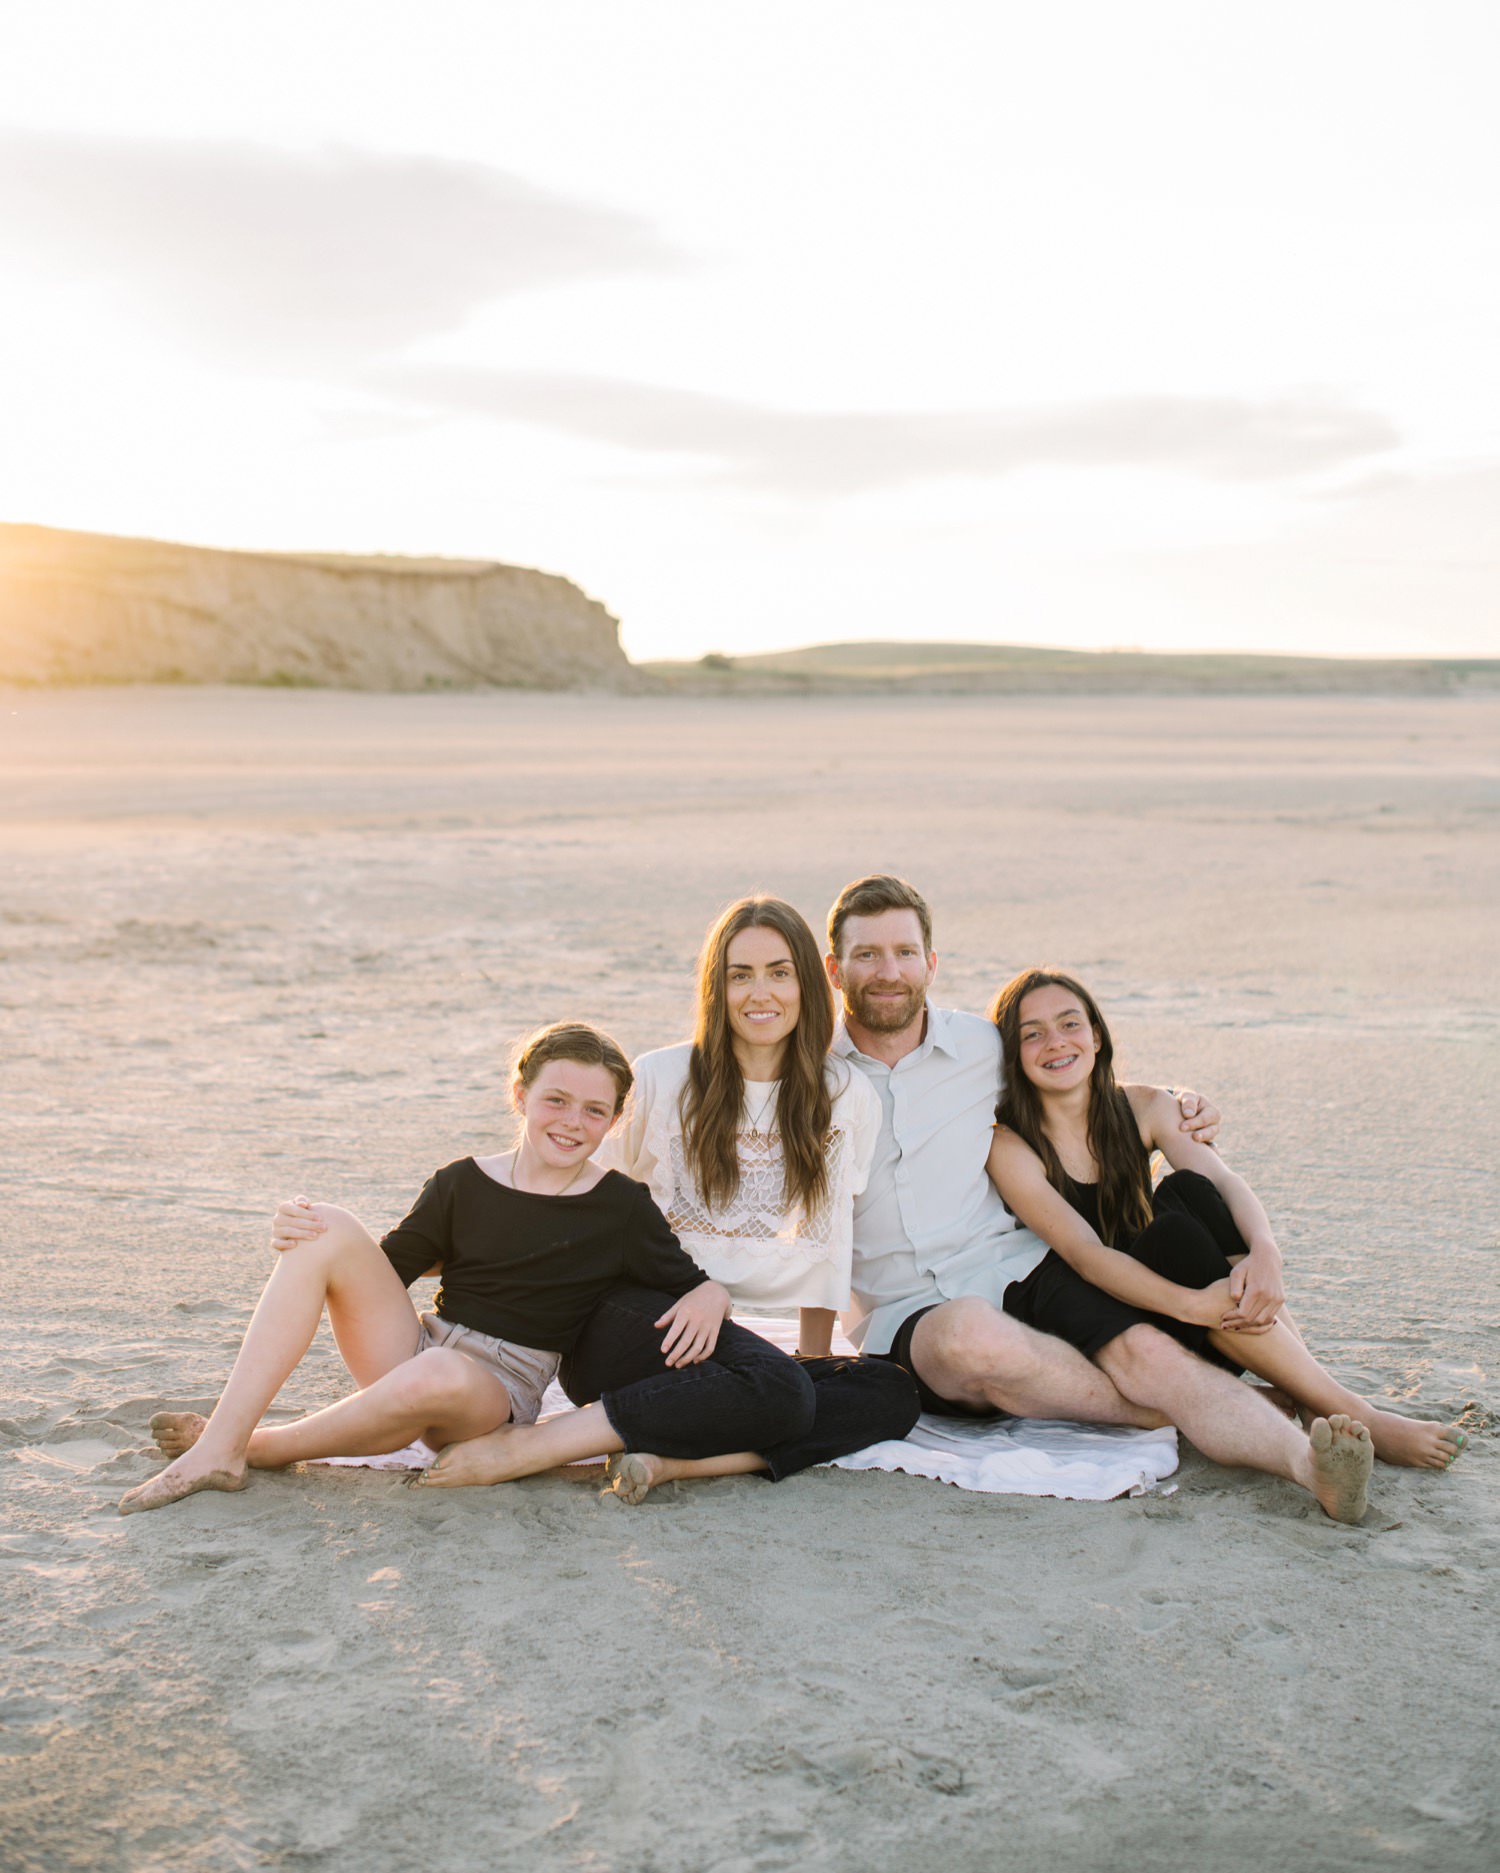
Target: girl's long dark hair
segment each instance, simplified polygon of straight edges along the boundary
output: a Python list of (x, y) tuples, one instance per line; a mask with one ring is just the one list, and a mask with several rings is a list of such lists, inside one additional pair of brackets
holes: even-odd
[(695, 1032), (681, 1108), (685, 1151), (701, 1196), (708, 1208), (722, 1208), (734, 1198), (740, 1183), (738, 1139), (746, 1083), (732, 1045), (727, 1006), (727, 950), (732, 939), (747, 928), (771, 928), (786, 940), (800, 989), (800, 1013), (782, 1060), (776, 1124), (780, 1135), (784, 1170), (783, 1200), (810, 1213), (824, 1201), (828, 1190), (827, 1145), (832, 1123), (832, 1099), (826, 1071), (836, 1006), (810, 926), (790, 904), (772, 897), (751, 896), (730, 905), (708, 931), (700, 957)]
[(1041, 987), (1056, 986), (1077, 997), (1085, 1016), (1098, 1035), (1098, 1051), (1091, 1077), (1087, 1130), (1090, 1152), (1098, 1168), (1101, 1235), (1105, 1245), (1116, 1246), (1134, 1239), (1152, 1219), (1150, 1161), (1127, 1096), (1114, 1080), (1112, 1037), (1094, 999), (1077, 979), (1055, 970), (1032, 968), (1018, 975), (1000, 989), (988, 1013), (1000, 1031), (1003, 1061), (1003, 1090), (997, 1111), (997, 1120), (1011, 1128), (1038, 1153), (1050, 1184), (1065, 1196), (1068, 1180), (1053, 1145), (1043, 1130), (1041, 1094), (1024, 1072), (1020, 1059), (1021, 1006), (1026, 996)]

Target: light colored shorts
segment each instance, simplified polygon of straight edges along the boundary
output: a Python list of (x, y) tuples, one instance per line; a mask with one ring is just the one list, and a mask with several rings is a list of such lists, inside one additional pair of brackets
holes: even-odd
[(462, 1353), (489, 1367), (502, 1381), (511, 1399), (511, 1423), (524, 1425), (534, 1423), (539, 1415), (544, 1393), (559, 1368), (560, 1354), (506, 1341), (440, 1318), (434, 1312), (420, 1314), (421, 1337), (417, 1349), (419, 1353), (433, 1347), (445, 1347)]

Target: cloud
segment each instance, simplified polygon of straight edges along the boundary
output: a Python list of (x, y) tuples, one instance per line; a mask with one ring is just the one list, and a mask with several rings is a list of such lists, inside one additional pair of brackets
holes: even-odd
[(0, 241), (24, 262), (110, 282), (142, 297), (174, 331), (242, 362), (291, 369), (364, 362), (460, 324), (475, 308), (509, 294), (590, 278), (678, 270), (685, 262), (646, 221), (541, 189), (505, 172), (475, 163), (338, 148), (304, 153), (244, 143), (188, 143), (0, 131)]
[(471, 368), (391, 365), (370, 376), (370, 387), (451, 412), (537, 426), (647, 454), (698, 457), (712, 479), (775, 492), (845, 494), (950, 476), (994, 478), (1035, 466), (1126, 466), (1168, 469), (1226, 480), (1275, 480), (1358, 464), (1398, 446), (1401, 437), (1384, 418), (1311, 393), (1263, 401), (1167, 396), (1121, 398), (1002, 411), (893, 411), (823, 412), (777, 410), (694, 392), (578, 375), (503, 373)]
[(1308, 502), (1303, 525), (1281, 537), (1180, 551), (1123, 554), (1102, 568), (1105, 584), (1127, 603), (1137, 595), (1140, 615), (1159, 633), (1175, 624), (1188, 642), (1193, 631), (1210, 631), (1215, 649), (1233, 645), (1370, 655), (1500, 656), (1500, 462), (1476, 462), (1449, 471), (1397, 477), (1353, 488), (1342, 502)]

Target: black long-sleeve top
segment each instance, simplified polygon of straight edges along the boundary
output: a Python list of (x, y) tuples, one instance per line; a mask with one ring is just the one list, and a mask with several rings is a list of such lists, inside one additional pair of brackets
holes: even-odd
[(599, 1298), (618, 1281), (634, 1281), (679, 1297), (708, 1278), (683, 1250), (644, 1185), (611, 1170), (588, 1192), (553, 1196), (522, 1192), (496, 1182), (470, 1156), (442, 1167), (429, 1178), (407, 1218), (384, 1236), (381, 1247), (406, 1285), (438, 1265), (442, 1277), (435, 1304), (441, 1318), (536, 1349), (567, 1353)]

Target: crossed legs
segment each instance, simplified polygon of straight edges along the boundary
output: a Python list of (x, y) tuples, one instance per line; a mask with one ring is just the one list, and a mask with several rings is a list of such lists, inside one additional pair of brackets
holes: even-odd
[[(331, 1454), (380, 1454), (401, 1448), (418, 1436), (438, 1446), (491, 1431), (510, 1417), (510, 1398), (498, 1376), (460, 1353), (437, 1347), (418, 1354), (420, 1329), (407, 1293), (380, 1248), (352, 1215), (332, 1206), (317, 1206), (328, 1227), (319, 1240), (279, 1253), (221, 1397), (208, 1419), (192, 1413), (161, 1413), (151, 1421), (158, 1445), (173, 1460), (164, 1471), (121, 1498), (121, 1514), (161, 1507), (202, 1489), (237, 1490), (245, 1485), (247, 1467), (272, 1468)], [(286, 1426), (260, 1426), (260, 1419), (310, 1344), (326, 1306), (339, 1350), (360, 1391)]]
[(1334, 1519), (1356, 1522), (1362, 1514), (1373, 1453), (1368, 1431), (1348, 1414), (1316, 1419), (1307, 1434), (1229, 1373), (1207, 1364), (1154, 1326), (1133, 1325), (1100, 1348), (1094, 1363), (1060, 1340), (1032, 1330), (975, 1296), (937, 1306), (918, 1323), (911, 1342), (912, 1359), (925, 1383), (940, 1395), (967, 1405), (988, 1404), (1018, 1415), (1153, 1427), (1172, 1422), (1212, 1459), (1278, 1474), (1307, 1488)]
[(979, 1297), (963, 1297), (932, 1308), (918, 1323), (911, 1337), (911, 1358), (919, 1378), (937, 1395), (970, 1408), (988, 1406), (1014, 1415), (1159, 1429), (1170, 1421), (1161, 1411), (1127, 1398), (1098, 1366), (1059, 1338), (1033, 1330)]

